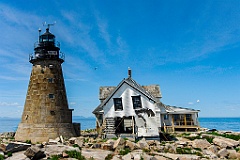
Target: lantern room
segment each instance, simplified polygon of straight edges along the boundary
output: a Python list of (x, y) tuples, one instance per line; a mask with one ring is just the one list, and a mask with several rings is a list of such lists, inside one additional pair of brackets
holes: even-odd
[(45, 33), (41, 34), (41, 30), (39, 30), (39, 37), (38, 41), (34, 44), (34, 54), (30, 54), (29, 61), (32, 63), (36, 61), (43, 60), (47, 60), (45, 59), (52, 60), (59, 60), (63, 62), (64, 62), (64, 55), (61, 51), (60, 53), (60, 43), (56, 41), (55, 40), (55, 35), (51, 33), (50, 33), (49, 29), (50, 27), (48, 24), (48, 26)]

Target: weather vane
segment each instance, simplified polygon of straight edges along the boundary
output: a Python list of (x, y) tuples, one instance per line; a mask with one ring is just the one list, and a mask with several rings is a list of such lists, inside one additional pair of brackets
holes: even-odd
[(49, 26), (46, 28), (50, 29), (50, 26), (54, 26), (56, 23), (56, 21), (53, 22), (55, 23), (49, 24), (51, 23), (47, 24), (47, 22), (43, 22), (43, 26), (47, 26), (45, 25)]

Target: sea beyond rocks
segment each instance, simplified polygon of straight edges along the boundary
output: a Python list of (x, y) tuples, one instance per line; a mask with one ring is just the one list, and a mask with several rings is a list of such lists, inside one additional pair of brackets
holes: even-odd
[(11, 160), (37, 160), (41, 159), (64, 160), (73, 160), (77, 159), (84, 160), (111, 160), (109, 159), (118, 160), (185, 160), (224, 159), (240, 159), (240, 133), (234, 132), (213, 131), (187, 132), (181, 132), (169, 134), (163, 134), (168, 141), (160, 140), (147, 140), (144, 138), (136, 140), (132, 138), (120, 138), (106, 139), (98, 138), (96, 132), (93, 130), (86, 130), (82, 132), (80, 137), (73, 137), (69, 139), (65, 139), (61, 136), (55, 139), (51, 139), (47, 142), (33, 144), (29, 141), (24, 142), (16, 142), (14, 139), (15, 132), (0, 133), (0, 160), (4, 159)]

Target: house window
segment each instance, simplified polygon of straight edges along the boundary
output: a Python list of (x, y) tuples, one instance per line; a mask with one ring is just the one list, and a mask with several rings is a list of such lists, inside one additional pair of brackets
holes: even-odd
[(49, 96), (47, 96), (51, 99), (54, 99), (54, 94), (49, 94)]
[(169, 117), (166, 113), (164, 116), (164, 120), (168, 120), (168, 116)]
[(132, 96), (133, 108), (135, 109), (142, 108), (141, 99), (141, 97), (139, 96)]
[(115, 111), (119, 111), (123, 110), (122, 99), (123, 98), (113, 98), (114, 103)]

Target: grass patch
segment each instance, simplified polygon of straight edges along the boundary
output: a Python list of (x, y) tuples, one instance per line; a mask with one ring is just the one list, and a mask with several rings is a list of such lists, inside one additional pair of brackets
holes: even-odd
[(66, 152), (69, 156), (71, 158), (75, 158), (79, 160), (86, 160), (86, 158), (80, 154), (82, 153), (80, 152), (78, 152), (74, 150), (70, 151), (66, 151)]
[(227, 133), (221, 134), (220, 134), (217, 132), (208, 132), (208, 134), (217, 135), (215, 136), (220, 136), (231, 139), (238, 141), (240, 139), (240, 135), (230, 134), (225, 134)]
[(111, 160), (113, 158), (113, 154), (108, 154), (105, 158), (105, 160)]
[(213, 141), (214, 137), (207, 137), (205, 138), (209, 143), (213, 143)]
[(178, 154), (192, 154), (192, 150), (189, 148), (176, 148), (177, 155)]
[(113, 140), (117, 140), (119, 138), (115, 137), (113, 138), (111, 139)]
[(52, 160), (58, 160), (62, 157), (59, 155), (54, 155), (49, 159)]
[(75, 148), (79, 148), (81, 151), (81, 147), (77, 144), (73, 144), (74, 149)]
[(197, 151), (195, 151), (190, 148), (176, 148), (176, 152), (179, 154), (194, 154), (198, 156), (202, 156), (202, 153), (201, 152), (197, 152), (200, 151), (202, 150), (199, 148), (194, 148), (195, 150), (199, 150)]
[(31, 140), (26, 140), (25, 143), (30, 144), (31, 144)]
[(128, 148), (123, 148), (125, 149), (121, 149), (119, 153), (121, 155), (125, 155), (129, 153), (130, 152), (132, 151)]

